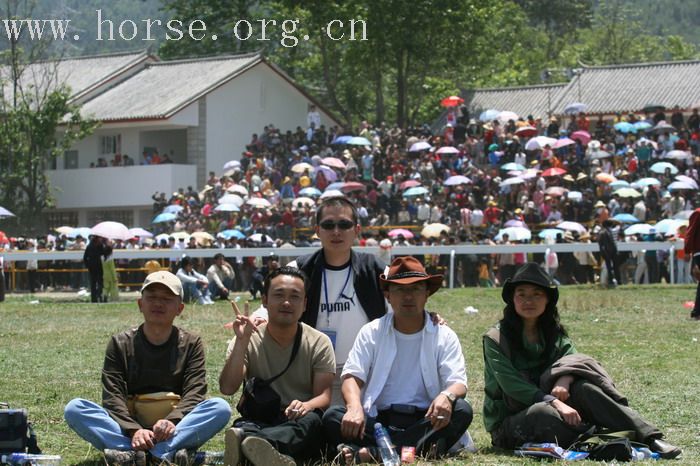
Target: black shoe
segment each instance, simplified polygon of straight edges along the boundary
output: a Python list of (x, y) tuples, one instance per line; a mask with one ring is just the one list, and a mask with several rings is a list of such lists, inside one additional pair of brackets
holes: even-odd
[(651, 451), (659, 453), (659, 456), (663, 459), (671, 459), (675, 458), (680, 455), (682, 451), (679, 447), (672, 445), (660, 439), (655, 439), (650, 441), (649, 446)]

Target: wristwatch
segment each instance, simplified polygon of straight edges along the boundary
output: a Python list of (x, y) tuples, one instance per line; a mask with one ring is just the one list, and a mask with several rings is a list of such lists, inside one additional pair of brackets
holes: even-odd
[(445, 390), (440, 392), (440, 394), (441, 394), (448, 398), (449, 401), (454, 404), (457, 398), (455, 394), (447, 390)]

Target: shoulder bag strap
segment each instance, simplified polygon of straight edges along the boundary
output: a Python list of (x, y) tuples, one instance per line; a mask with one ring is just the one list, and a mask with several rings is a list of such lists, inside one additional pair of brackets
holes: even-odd
[(299, 322), (298, 325), (294, 343), (291, 354), (290, 359), (287, 365), (284, 370), (275, 376), (265, 381), (267, 384), (271, 384), (275, 380), (284, 374), (289, 368), (293, 362), (298, 352), (300, 346), (302, 334), (302, 326)]

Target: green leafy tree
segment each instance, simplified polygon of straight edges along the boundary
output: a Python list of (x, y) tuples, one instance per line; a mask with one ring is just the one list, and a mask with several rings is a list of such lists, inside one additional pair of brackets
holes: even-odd
[[(2, 61), (0, 84), (4, 90), (0, 102), (0, 202), (15, 213), (18, 230), (24, 233), (37, 233), (44, 230), (42, 223), (42, 213), (53, 205), (50, 186), (45, 171), (53, 166), (56, 159), (76, 141), (85, 137), (94, 130), (96, 123), (82, 119), (78, 106), (71, 103), (69, 90), (59, 84), (55, 70), (55, 61), (36, 64), (36, 58), (44, 55), (43, 48), (48, 44), (40, 42), (28, 48), (22, 46), (23, 37), (11, 42), (8, 49), (0, 54)], [(3, 6), (9, 18), (21, 18), (23, 2), (7, 0)]]

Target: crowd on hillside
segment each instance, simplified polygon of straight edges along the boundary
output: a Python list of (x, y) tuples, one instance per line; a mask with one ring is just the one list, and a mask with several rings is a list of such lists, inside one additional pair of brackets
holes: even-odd
[[(364, 122), (354, 131), (323, 127), (314, 108), (308, 114), (308, 127), (284, 131), (269, 123), (259, 134), (253, 134), (240, 159), (229, 161), (220, 173), (211, 172), (204, 187), (198, 190), (191, 186), (170, 194), (153, 194), (154, 238), (138, 237), (126, 242), (115, 242), (114, 247), (194, 248), (208, 245), (219, 248), (313, 244), (314, 206), (322, 196), (343, 194), (358, 205), (359, 221), (364, 227), (362, 245), (381, 245), (385, 248), (411, 244), (478, 244), (551, 241), (595, 241), (604, 220), (620, 220), (611, 228), (616, 240), (683, 239), (684, 219), (700, 203), (697, 196), (697, 163), (700, 152), (700, 117), (696, 108), (687, 118), (678, 109), (668, 112), (661, 108), (642, 114), (617, 115), (610, 121), (597, 116), (592, 122), (584, 112), (546, 120), (504, 112), (483, 112), (478, 118), (455, 106), (446, 111), (445, 124), (436, 132), (427, 125), (405, 128)], [(458, 283), (465, 285), (500, 283), (504, 277), (493, 273), (494, 266), (522, 263), (522, 258), (502, 254), (484, 261), (489, 272), (480, 271), (481, 259), (474, 257), (461, 259)], [(583, 270), (600, 262), (598, 257), (576, 257), (572, 260), (575, 271), (562, 278), (564, 283), (592, 281), (593, 274)], [(81, 242), (61, 235), (39, 239), (27, 248), (52, 249), (81, 248)], [(639, 281), (658, 281), (663, 277), (668, 258), (658, 250), (659, 267), (650, 267)], [(679, 219), (670, 228), (655, 232), (654, 228), (627, 230), (633, 223), (656, 223), (666, 219)], [(619, 261), (630, 269), (622, 281), (633, 281), (639, 260), (625, 252)], [(426, 236), (420, 234), (424, 225), (444, 224)], [(444, 258), (434, 257), (432, 266), (444, 266)], [(238, 281), (238, 289), (247, 287), (246, 278)], [(684, 270), (679, 280), (689, 280)]]

